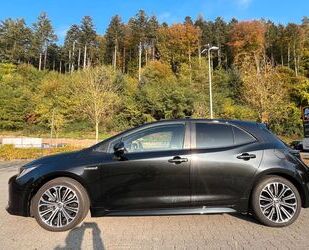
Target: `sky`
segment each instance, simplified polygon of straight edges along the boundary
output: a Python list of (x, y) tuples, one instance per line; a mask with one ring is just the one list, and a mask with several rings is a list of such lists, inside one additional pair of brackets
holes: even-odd
[(100, 34), (104, 33), (112, 16), (119, 14), (125, 22), (134, 15), (141, 9), (145, 10), (148, 15), (156, 15), (160, 22), (166, 22), (170, 24), (177, 22), (182, 22), (186, 16), (190, 16), (194, 19), (201, 15), (207, 20), (213, 20), (220, 15), (227, 21), (234, 17), (240, 20), (248, 20), (264, 18), (269, 19), (277, 23), (286, 24), (290, 22), (300, 23), (302, 18), (309, 15), (309, 0), (162, 0), (149, 1), (143, 0), (2, 0), (0, 11), (0, 21), (9, 18), (24, 18), (27, 24), (29, 25), (36, 21), (37, 16), (43, 11), (47, 13), (52, 22), (60, 43), (62, 42), (69, 27), (73, 24), (79, 24), (82, 17), (87, 15), (92, 16), (98, 33)]

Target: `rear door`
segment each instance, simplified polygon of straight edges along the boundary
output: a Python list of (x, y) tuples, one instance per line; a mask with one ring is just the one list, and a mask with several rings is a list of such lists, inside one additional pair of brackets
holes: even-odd
[(245, 131), (237, 127), (225, 123), (209, 122), (194, 122), (192, 128), (192, 170), (191, 174), (192, 192), (192, 205), (227, 205), (234, 204), (244, 198), (245, 188), (252, 180), (255, 172), (259, 166), (262, 158), (263, 150), (259, 150), (259, 144), (255, 138)]

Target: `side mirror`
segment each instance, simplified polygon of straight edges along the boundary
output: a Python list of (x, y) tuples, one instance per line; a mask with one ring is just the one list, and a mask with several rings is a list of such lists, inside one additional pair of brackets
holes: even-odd
[(124, 155), (125, 151), (125, 147), (123, 142), (119, 142), (115, 144), (113, 150), (114, 148), (114, 154), (118, 157), (122, 157)]

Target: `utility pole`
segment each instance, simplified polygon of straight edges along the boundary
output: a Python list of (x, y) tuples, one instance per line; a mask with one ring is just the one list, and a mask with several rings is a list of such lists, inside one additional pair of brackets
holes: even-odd
[(211, 73), (212, 75), (211, 68), (211, 58), (210, 49), (208, 49), (208, 60), (209, 76), (209, 90), (210, 106), (210, 118), (213, 119), (213, 109), (212, 92), (212, 77)]

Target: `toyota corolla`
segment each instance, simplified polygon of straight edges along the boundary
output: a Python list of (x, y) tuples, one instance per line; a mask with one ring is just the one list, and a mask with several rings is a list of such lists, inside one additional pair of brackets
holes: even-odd
[(77, 226), (85, 217), (90, 209), (91, 216), (191, 214), (224, 213), (234, 212), (252, 214), (264, 225), (278, 227), (290, 225), (298, 218), (301, 208), (309, 207), (309, 173), (307, 167), (301, 160), (297, 151), (291, 149), (269, 131), (264, 125), (259, 123), (230, 120), (214, 120), (183, 119), (161, 121), (147, 124), (128, 130), (81, 151), (44, 157), (22, 166), (20, 172), (9, 180), (9, 198), (7, 210), (10, 214), (22, 216), (33, 216), (43, 228), (52, 231), (65, 231)]

